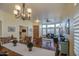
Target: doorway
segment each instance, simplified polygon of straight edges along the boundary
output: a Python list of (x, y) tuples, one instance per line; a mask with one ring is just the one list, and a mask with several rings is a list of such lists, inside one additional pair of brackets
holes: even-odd
[(28, 27), (24, 26), (19, 26), (19, 38), (20, 40), (24, 40), (25, 37), (28, 36)]

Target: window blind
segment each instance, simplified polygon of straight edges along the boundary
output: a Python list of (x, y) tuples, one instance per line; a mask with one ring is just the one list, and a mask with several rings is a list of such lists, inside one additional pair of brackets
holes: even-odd
[(74, 51), (75, 55), (79, 56), (79, 16), (75, 18), (73, 22), (74, 35)]

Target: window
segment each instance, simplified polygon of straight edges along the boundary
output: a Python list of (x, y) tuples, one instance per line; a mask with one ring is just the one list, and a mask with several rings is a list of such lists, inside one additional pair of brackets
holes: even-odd
[(47, 33), (55, 34), (54, 33), (54, 24), (51, 24), (47, 25)]
[(47, 33), (55, 34), (54, 33), (54, 28), (47, 28)]
[(56, 35), (59, 35), (59, 28), (56, 28)]
[(51, 28), (55, 26), (53, 25), (47, 25), (47, 28)]
[(59, 30), (60, 24), (56, 24), (56, 35), (59, 35)]
[(42, 28), (46, 28), (46, 25), (42, 25)]
[(42, 29), (43, 32), (41, 33), (44, 35), (46, 35), (46, 29)]
[(56, 24), (56, 27), (60, 27), (60, 24)]
[[(47, 33), (52, 34), (57, 33), (55, 34), (59, 35), (59, 30), (60, 24), (44, 24), (42, 26), (42, 35), (46, 36), (46, 34), (49, 34)], [(55, 30), (56, 32), (53, 31)], [(56, 25), (56, 29), (55, 26)]]
[(45, 34), (52, 33), (53, 35), (54, 31), (54, 24), (47, 24), (45, 25), (46, 24), (42, 25), (42, 35), (45, 36), (47, 35)]

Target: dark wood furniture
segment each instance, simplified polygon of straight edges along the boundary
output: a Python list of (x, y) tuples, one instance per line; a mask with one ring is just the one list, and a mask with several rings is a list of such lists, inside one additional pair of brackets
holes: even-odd
[(38, 38), (34, 39), (34, 46), (38, 47), (42, 47), (42, 38)]
[(14, 38), (8, 37), (0, 37), (0, 40), (2, 44), (9, 43), (12, 41), (10, 40), (16, 39), (18, 38), (12, 37)]
[(31, 41), (31, 37), (26, 36), (25, 39), (19, 41), (20, 43), (27, 44), (30, 39)]

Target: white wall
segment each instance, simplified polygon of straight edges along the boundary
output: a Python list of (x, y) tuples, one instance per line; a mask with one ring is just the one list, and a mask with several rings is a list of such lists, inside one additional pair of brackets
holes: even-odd
[[(0, 19), (2, 22), (2, 37), (6, 37), (11, 35), (12, 33), (15, 37), (19, 38), (19, 27), (20, 25), (24, 26), (28, 26), (28, 27), (32, 28), (32, 21), (34, 20), (27, 20), (25, 21), (18, 19), (15, 18), (14, 15), (12, 15), (8, 13), (4, 12), (0, 10)], [(15, 32), (8, 32), (8, 26), (16, 27), (15, 28)], [(32, 37), (32, 34), (31, 35)]]
[(0, 37), (2, 34), (2, 22), (0, 20)]

